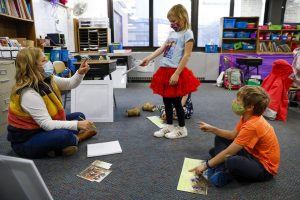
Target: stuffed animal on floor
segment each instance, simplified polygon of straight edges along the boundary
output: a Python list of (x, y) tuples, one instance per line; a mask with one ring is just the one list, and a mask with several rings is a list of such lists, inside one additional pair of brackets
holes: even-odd
[(144, 103), (144, 104), (142, 108), (144, 111), (148, 111), (152, 112), (155, 111), (156, 106), (150, 103), (151, 102), (148, 102)]
[(140, 108), (139, 107), (136, 107), (126, 110), (126, 113), (128, 117), (131, 117), (140, 116)]

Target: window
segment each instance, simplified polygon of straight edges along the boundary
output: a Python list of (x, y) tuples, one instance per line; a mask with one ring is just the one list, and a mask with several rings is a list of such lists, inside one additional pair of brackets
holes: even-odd
[(202, 48), (206, 44), (210, 42), (215, 44), (219, 44), (220, 36), (220, 19), (225, 16), (229, 16), (230, 6), (230, 0), (199, 0), (198, 15), (198, 42), (197, 46)]
[(153, 21), (153, 45), (157, 47), (157, 46), (161, 46), (165, 41), (166, 40), (169, 33), (171, 31), (170, 24), (169, 20), (167, 18), (167, 14), (171, 7), (177, 4), (181, 4), (187, 9), (189, 17), (189, 21), (191, 22), (191, 1), (187, 0), (174, 0), (170, 1), (162, 0), (154, 0), (153, 4), (153, 16), (154, 14)]
[(300, 0), (287, 0), (286, 3), (284, 18), (284, 23), (299, 23), (300, 21)]
[(234, 17), (259, 17), (259, 24), (262, 25), (263, 25), (264, 21), (264, 16), (265, 6), (266, 0), (235, 0), (234, 5)]
[(149, 46), (149, 0), (113, 0), (113, 4), (114, 26), (114, 42), (119, 42), (126, 46)]

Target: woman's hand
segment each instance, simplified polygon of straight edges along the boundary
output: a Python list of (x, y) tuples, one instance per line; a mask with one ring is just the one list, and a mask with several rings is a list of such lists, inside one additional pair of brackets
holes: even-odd
[(140, 66), (144, 67), (148, 65), (150, 63), (150, 59), (146, 57), (146, 58), (143, 59), (140, 65)]
[(78, 70), (78, 73), (82, 75), (87, 73), (88, 72), (90, 68), (87, 62), (87, 60), (85, 60), (80, 66)]
[(189, 172), (193, 172), (198, 175), (201, 175), (207, 168), (206, 164), (204, 163), (190, 170), (189, 171)]
[(178, 76), (175, 72), (171, 77), (169, 81), (169, 84), (172, 85), (176, 85), (178, 83), (179, 75)]
[(207, 132), (213, 132), (213, 130), (215, 127), (211, 125), (204, 122), (200, 121), (198, 126), (202, 131)]
[(78, 121), (78, 124), (77, 125), (78, 129), (84, 130), (87, 131), (85, 130), (90, 130), (94, 128), (94, 126), (93, 122), (91, 122), (87, 120), (82, 120), (84, 121)]

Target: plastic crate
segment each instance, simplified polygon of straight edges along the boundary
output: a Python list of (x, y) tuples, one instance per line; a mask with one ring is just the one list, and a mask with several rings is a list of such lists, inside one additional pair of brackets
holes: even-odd
[(235, 33), (233, 32), (224, 32), (223, 35), (224, 38), (235, 38)]
[(243, 45), (242, 49), (245, 50), (255, 50), (256, 49), (256, 45), (254, 44), (243, 44)]
[(207, 44), (206, 46), (205, 44), (205, 52), (208, 53), (217, 53), (218, 51), (218, 46), (216, 45)]
[(260, 25), (259, 28), (259, 30), (268, 30), (269, 29), (268, 25)]
[(222, 47), (224, 50), (233, 50), (234, 48), (234, 44), (223, 44)]
[(250, 32), (238, 32), (236, 35), (237, 38), (249, 38), (250, 36)]
[(228, 18), (224, 18), (224, 28), (234, 28), (235, 26), (236, 19)]
[(254, 29), (256, 27), (256, 23), (248, 23), (247, 25), (247, 29), (248, 28)]
[(270, 25), (269, 28), (269, 30), (281, 30), (282, 29), (282, 25)]
[(61, 61), (66, 61), (64, 62), (68, 61), (68, 57), (69, 51), (65, 49), (62, 49), (60, 53), (61, 53), (60, 58)]
[(234, 48), (234, 50), (237, 50), (242, 48), (242, 42), (238, 42), (233, 44)]
[(52, 62), (55, 61), (60, 61), (60, 60), (61, 52), (60, 54), (61, 50), (53, 50), (53, 48), (50, 52), (50, 59)]
[(246, 22), (236, 22), (236, 28), (246, 28), (248, 23)]
[(68, 67), (71, 71), (76, 72), (76, 68), (74, 64), (72, 63), (77, 62), (77, 59), (73, 58), (74, 59), (69, 59), (68, 62)]

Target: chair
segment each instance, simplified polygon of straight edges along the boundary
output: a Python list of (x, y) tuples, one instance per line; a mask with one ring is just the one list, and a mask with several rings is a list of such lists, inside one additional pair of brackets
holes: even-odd
[[(60, 61), (55, 61), (53, 62), (54, 74), (60, 77), (70, 78), (71, 76), (71, 70), (70, 70), (65, 66), (64, 62)], [(64, 105), (63, 103), (64, 109), (66, 105), (66, 101), (71, 99), (72, 98), (67, 95), (71, 92), (68, 90), (64, 91), (63, 90), (61, 94), (64, 96)]]

